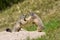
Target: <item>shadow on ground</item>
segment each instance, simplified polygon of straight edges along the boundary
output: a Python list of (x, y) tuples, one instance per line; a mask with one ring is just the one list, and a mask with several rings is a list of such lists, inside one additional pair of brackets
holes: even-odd
[(18, 3), (19, 1), (20, 3), (24, 1), (25, 0), (0, 0), (0, 11), (5, 10), (7, 8), (9, 8), (13, 5)]

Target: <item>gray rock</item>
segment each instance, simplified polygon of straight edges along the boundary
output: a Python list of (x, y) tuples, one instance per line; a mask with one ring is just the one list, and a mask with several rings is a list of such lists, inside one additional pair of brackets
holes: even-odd
[(39, 37), (42, 38), (40, 37), (45, 35), (45, 32), (41, 32), (33, 31), (25, 31), (13, 32), (8, 32), (2, 31), (4, 32), (0, 32), (0, 40), (25, 40), (29, 37), (31, 39), (35, 39)]

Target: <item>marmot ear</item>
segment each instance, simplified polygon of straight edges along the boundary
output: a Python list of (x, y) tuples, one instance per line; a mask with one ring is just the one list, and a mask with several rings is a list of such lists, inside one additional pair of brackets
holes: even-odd
[(24, 15), (20, 15), (20, 19), (23, 19), (25, 16)]

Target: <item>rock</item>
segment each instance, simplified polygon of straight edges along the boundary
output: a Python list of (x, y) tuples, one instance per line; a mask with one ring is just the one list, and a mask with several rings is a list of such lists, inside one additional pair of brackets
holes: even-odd
[(41, 32), (33, 31), (25, 31), (13, 32), (8, 32), (2, 31), (4, 32), (0, 32), (0, 40), (25, 40), (29, 37), (31, 39), (35, 39), (39, 37), (42, 38), (40, 37), (45, 35), (45, 32)]
[(33, 31), (34, 32), (30, 32), (29, 35), (30, 39), (35, 39), (39, 37), (40, 38), (45, 35), (45, 32), (41, 32)]

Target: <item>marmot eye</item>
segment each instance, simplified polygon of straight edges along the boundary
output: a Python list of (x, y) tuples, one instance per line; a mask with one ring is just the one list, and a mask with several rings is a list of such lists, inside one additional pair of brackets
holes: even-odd
[(24, 20), (25, 21), (26, 21), (25, 17)]

